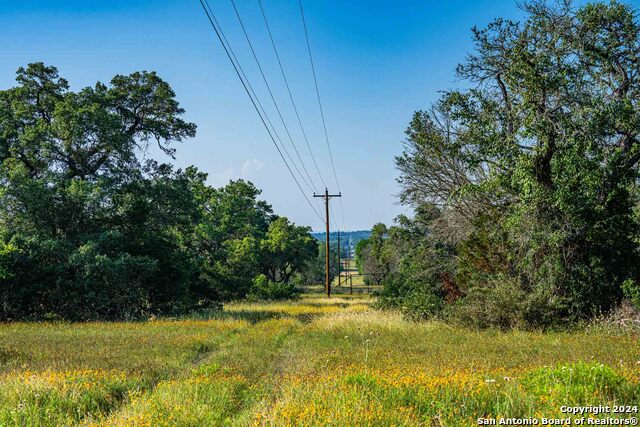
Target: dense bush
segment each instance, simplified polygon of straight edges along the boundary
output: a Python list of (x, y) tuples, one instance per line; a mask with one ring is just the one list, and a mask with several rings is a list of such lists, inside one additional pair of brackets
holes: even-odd
[[(412, 319), (427, 319), (439, 315), (447, 302), (454, 302), (459, 296), (459, 290), (451, 279), (453, 272), (453, 247), (435, 237), (430, 229), (432, 222), (438, 220), (440, 216), (439, 210), (431, 206), (421, 206), (413, 219), (402, 216), (397, 219), (398, 224), (389, 228), (378, 225), (373, 228), (371, 239), (378, 239), (378, 242), (366, 241), (362, 246), (365, 250), (357, 252), (364, 274), (369, 274), (369, 268), (374, 267), (378, 273), (383, 272), (378, 280), (383, 286), (377, 293), (377, 305), (382, 308), (399, 309)], [(367, 259), (377, 255), (377, 259)], [(376, 250), (366, 250), (372, 247)]]
[(622, 285), (623, 294), (627, 299), (635, 308), (640, 310), (640, 287), (637, 283), (632, 280), (626, 280)]
[(292, 299), (298, 297), (299, 291), (295, 284), (291, 282), (274, 282), (268, 279), (265, 275), (261, 274), (254, 279), (253, 283), (248, 295), (248, 298), (252, 300), (279, 300)]
[(390, 274), (384, 280), (384, 285), (381, 291), (376, 294), (377, 298), (376, 305), (381, 308), (386, 309), (395, 309), (399, 310), (409, 318), (415, 320), (424, 320), (433, 318), (441, 313), (444, 306), (444, 300), (442, 296), (435, 288), (433, 284), (416, 282), (413, 278), (407, 276), (401, 272), (395, 272)]

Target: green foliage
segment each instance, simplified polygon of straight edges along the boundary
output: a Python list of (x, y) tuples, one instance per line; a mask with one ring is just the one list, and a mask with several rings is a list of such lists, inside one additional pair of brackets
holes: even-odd
[(261, 272), (260, 242), (265, 238), (269, 224), (274, 218), (271, 206), (258, 199), (260, 192), (253, 184), (240, 180), (230, 182), (225, 188), (213, 189), (202, 184), (197, 187), (197, 198), (202, 204), (202, 221), (195, 227), (195, 234), (190, 244), (202, 263), (202, 273), (209, 284), (199, 291), (202, 298), (213, 295), (220, 300), (230, 300), (244, 297), (251, 287), (253, 278)]
[(632, 280), (628, 279), (622, 283), (622, 288), (624, 296), (638, 309), (640, 309), (640, 287), (637, 282)]
[(261, 274), (253, 280), (253, 283), (248, 295), (249, 300), (282, 300), (295, 298), (298, 296), (299, 292), (295, 285), (290, 282), (274, 282), (268, 279), (266, 275)]
[(253, 279), (263, 272), (273, 281), (286, 283), (315, 252), (316, 245), (308, 230), (274, 216), (270, 205), (258, 199), (260, 192), (253, 184), (239, 180), (219, 189), (208, 187), (205, 174), (190, 166), (183, 170), (151, 160), (141, 161), (141, 154), (153, 140), (165, 154), (174, 155), (172, 144), (195, 135), (196, 126), (181, 119), (183, 113), (170, 86), (151, 71), (115, 76), (108, 85), (99, 83), (74, 93), (55, 68), (37, 62), (17, 71), (18, 86), (0, 92), (0, 212), (0, 319), (30, 318), (97, 319), (131, 319), (157, 314), (178, 314), (218, 306), (220, 301), (245, 297), (253, 286)]
[(301, 272), (309, 261), (317, 256), (318, 252), (317, 242), (310, 234), (310, 227), (297, 226), (284, 217), (278, 217), (269, 226), (265, 238), (259, 243), (262, 255), (261, 269), (270, 281), (288, 283), (294, 274)]
[(378, 307), (385, 309), (398, 309), (408, 318), (415, 320), (426, 320), (431, 319), (440, 313), (444, 306), (444, 300), (434, 283), (421, 283), (401, 272), (397, 272), (389, 275), (384, 281), (384, 285), (382, 289), (378, 294), (378, 299), (377, 303)]
[(485, 288), (474, 288), (462, 299), (456, 302), (454, 306), (450, 308), (451, 318), (464, 324), (471, 324), (481, 328), (495, 326), (503, 329), (507, 329), (526, 325), (524, 315), (526, 294), (503, 278), (502, 280), (498, 279), (496, 285)]
[[(639, 223), (634, 211), (640, 154), (640, 136), (638, 127), (640, 82), (636, 75), (637, 57), (640, 52), (640, 25), (632, 8), (618, 2), (589, 4), (574, 9), (568, 2), (552, 6), (538, 2), (523, 4), (527, 19), (519, 23), (498, 19), (483, 29), (474, 29), (475, 50), (457, 70), (458, 76), (472, 84), (470, 89), (446, 92), (430, 111), (416, 112), (409, 125), (403, 154), (395, 159), (400, 173), (401, 201), (416, 208), (430, 204), (441, 207), (441, 217), (433, 222), (430, 234), (418, 238), (452, 245), (450, 276), (441, 276), (442, 285), (453, 279), (462, 296), (453, 311), (470, 324), (485, 326), (544, 326), (583, 319), (611, 310), (623, 299), (623, 287), (631, 299), (639, 276)], [(432, 259), (422, 259), (425, 270), (433, 266)]]
[(359, 242), (356, 247), (356, 264), (361, 274), (365, 274), (365, 282), (380, 285), (386, 276), (392, 271), (395, 254), (385, 243), (385, 239), (388, 231), (384, 224), (378, 223), (373, 226), (370, 237)]
[[(316, 256), (309, 260), (301, 272), (301, 280), (305, 285), (316, 284), (321, 284), (325, 283), (326, 277), (326, 260), (325, 243), (320, 242), (318, 245), (318, 251)], [(330, 246), (329, 257), (329, 279), (331, 283), (338, 275), (339, 260), (338, 257), (337, 246)]]
[(378, 299), (377, 304), (380, 308), (401, 310), (407, 317), (415, 320), (432, 318), (440, 314), (446, 302), (452, 302), (460, 297), (460, 292), (453, 280), (452, 246), (435, 237), (433, 233), (433, 226), (441, 217), (440, 209), (432, 205), (426, 204), (417, 208), (414, 219), (403, 216), (397, 217), (395, 225), (388, 228), (381, 225), (374, 226), (371, 239), (363, 241), (360, 254), (361, 266), (369, 281), (375, 279), (383, 286), (377, 293)]
[[(341, 254), (346, 254), (351, 250), (362, 240), (370, 237), (370, 230), (347, 231), (344, 230), (340, 231), (334, 231), (330, 232), (330, 241), (329, 239), (330, 246), (337, 246), (338, 240), (338, 235), (340, 235), (340, 250)], [(324, 243), (326, 240), (326, 232), (313, 232), (312, 234), (320, 243)]]
[[(96, 212), (83, 213), (81, 219), (85, 224), (82, 231), (60, 235), (50, 234), (36, 226), (34, 233), (28, 228), (9, 228), (12, 244), (20, 249), (20, 255), (12, 257), (11, 277), (3, 283), (3, 317), (36, 317), (49, 313), (71, 319), (140, 317), (148, 314), (178, 311), (189, 306), (190, 287), (197, 284), (197, 261), (175, 239), (176, 230), (185, 224), (178, 224), (179, 213), (187, 206), (177, 200), (169, 201), (151, 193), (163, 186), (156, 178), (137, 180), (136, 185), (121, 191), (107, 193), (118, 207), (114, 212), (103, 208)], [(92, 223), (97, 216), (102, 224)], [(163, 221), (175, 214), (168, 224)], [(176, 182), (169, 180), (163, 184)]]
[(11, 243), (5, 243), (0, 241), (0, 280), (6, 280), (13, 276), (10, 271), (10, 267), (12, 264), (13, 257), (17, 255), (19, 251), (17, 247)]
[(367, 247), (368, 241), (368, 237), (367, 239), (363, 239), (358, 242), (355, 247), (355, 261), (356, 267), (359, 273), (359, 274), (363, 274), (364, 272), (362, 263), (364, 255), (365, 248)]

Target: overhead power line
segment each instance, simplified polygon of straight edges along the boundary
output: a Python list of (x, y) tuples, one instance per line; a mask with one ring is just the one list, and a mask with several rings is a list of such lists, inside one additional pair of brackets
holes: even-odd
[[(317, 99), (319, 107), (326, 143), (328, 150), (333, 173), (336, 185), (341, 194), (341, 191), (337, 173), (335, 167), (325, 119), (317, 78), (309, 37), (308, 30), (305, 18), (302, 0), (298, 0), (299, 4), (302, 21), (304, 29), (309, 59), (310, 61)], [(344, 211), (341, 197), (340, 199), (340, 203), (343, 228), (344, 230)]]
[(270, 40), (288, 93), (295, 114), (302, 134), (319, 178), (325, 188), (327, 186), (321, 173), (314, 155), (305, 130), (303, 125), (293, 96), (277, 49), (268, 21), (266, 14), (263, 7), (262, 0), (258, 0), (259, 5)]
[(308, 33), (302, 2), (302, 0), (299, 0), (300, 11), (304, 28), (306, 43), (312, 71), (318, 103), (320, 111), (324, 132), (326, 142), (330, 157), (331, 164), (334, 176), (339, 192), (340, 188), (336, 172), (332, 153), (327, 130), (319, 89), (310, 43)]
[[(309, 181), (312, 191), (316, 191), (313, 181), (304, 163), (294, 142), (288, 127), (284, 119), (280, 109), (263, 70), (245, 26), (238, 9), (234, 0), (230, 0), (237, 18), (256, 64), (276, 110), (282, 124), (300, 163)], [(303, 180), (307, 180), (303, 176)]]
[[(275, 136), (294, 169), (303, 180), (309, 188), (313, 188), (304, 180), (302, 173), (297, 166), (282, 140), (275, 127), (271, 121), (263, 106), (253, 88), (230, 44), (226, 37), (225, 33), (221, 30), (221, 35), (224, 42), (229, 48), (233, 60), (237, 66), (242, 76), (246, 82), (251, 94), (267, 123), (270, 127), (272, 132)], [(221, 29), (220, 25), (212, 11), (207, 1), (206, 4), (215, 24)]]
[(252, 93), (255, 94), (248, 80), (243, 79), (244, 73), (240, 71), (240, 64), (234, 61), (235, 56), (230, 45), (225, 43), (226, 39), (222, 30), (218, 23), (214, 13), (207, 0), (199, 0), (212, 27), (226, 54), (242, 84), (242, 85), (268, 134), (273, 144), (278, 152), (295, 183), (309, 206), (320, 220), (323, 221), (322, 217), (314, 207), (293, 172), (276, 141), (265, 119), (261, 113), (257, 103), (258, 100), (253, 98)]

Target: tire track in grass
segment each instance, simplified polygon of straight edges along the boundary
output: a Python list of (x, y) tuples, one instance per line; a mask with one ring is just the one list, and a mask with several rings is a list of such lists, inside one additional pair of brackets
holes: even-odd
[(129, 407), (133, 398), (152, 397), (158, 388), (166, 384), (170, 384), (189, 377), (194, 372), (195, 368), (201, 364), (204, 359), (221, 347), (222, 343), (231, 339), (235, 335), (239, 333), (243, 328), (238, 328), (225, 331), (218, 335), (212, 337), (208, 340), (197, 341), (191, 345), (191, 354), (185, 361), (183, 368), (169, 374), (156, 376), (142, 387), (127, 390), (128, 394), (123, 393), (122, 398), (107, 412), (96, 418), (90, 414), (86, 414), (81, 420), (80, 425), (87, 426), (98, 426), (109, 425), (110, 420), (117, 417), (119, 413), (126, 412)]
[(151, 390), (133, 399), (131, 403), (113, 412), (98, 425), (112, 426), (121, 425), (202, 425), (248, 425), (253, 413), (252, 409), (268, 395), (273, 388), (271, 381), (281, 369), (280, 364), (282, 349), (291, 335), (302, 325), (296, 319), (268, 319), (218, 337), (213, 342), (194, 343), (194, 354), (189, 363), (189, 368), (182, 371), (181, 375), (161, 381)]
[(236, 406), (236, 413), (231, 422), (236, 425), (249, 425), (253, 419), (257, 409), (273, 398), (274, 391), (278, 389), (282, 375), (288, 368), (289, 353), (288, 344), (293, 337), (303, 328), (303, 323), (295, 316), (289, 316), (274, 320), (269, 320), (255, 324), (249, 332), (242, 336), (238, 336), (238, 340), (230, 346), (232, 350), (221, 358), (218, 363), (225, 365), (232, 370), (240, 373), (250, 382), (251, 387), (241, 405)]

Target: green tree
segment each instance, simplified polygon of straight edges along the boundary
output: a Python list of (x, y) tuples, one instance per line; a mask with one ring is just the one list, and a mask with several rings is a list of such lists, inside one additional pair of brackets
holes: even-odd
[[(153, 314), (172, 314), (215, 306), (221, 301), (245, 297), (257, 283), (269, 298), (290, 295), (289, 286), (271, 287), (268, 281), (286, 283), (318, 250), (307, 229), (274, 217), (271, 206), (258, 199), (260, 192), (253, 184), (238, 179), (219, 189), (206, 185), (207, 175), (190, 166), (184, 170), (143, 158), (142, 153), (152, 141), (169, 156), (174, 154), (173, 144), (195, 135), (195, 125), (181, 120), (182, 111), (170, 86), (152, 72), (138, 72), (74, 92), (54, 68), (37, 63), (18, 70), (18, 86), (0, 92), (0, 212), (0, 319), (57, 317), (75, 320), (137, 318)], [(262, 271), (270, 277), (262, 279)]]
[(307, 227), (297, 226), (284, 217), (278, 217), (269, 226), (266, 236), (260, 243), (261, 251), (261, 269), (264, 275), (271, 281), (288, 283), (294, 274), (303, 271), (307, 263), (318, 255), (318, 245), (316, 239), (310, 234), (311, 229)]
[(3, 259), (1, 318), (52, 315), (76, 319), (137, 317), (145, 313), (170, 311), (188, 305), (189, 286), (196, 278), (193, 262), (177, 241), (176, 234), (185, 231), (198, 215), (188, 190), (187, 179), (181, 171), (173, 172), (170, 166), (149, 162), (142, 164), (137, 155), (152, 140), (171, 155), (171, 143), (195, 135), (195, 126), (180, 119), (182, 112), (170, 87), (154, 73), (143, 72), (114, 77), (109, 86), (100, 84), (73, 93), (55, 68), (36, 63), (17, 71), (18, 86), (0, 92), (0, 205), (0, 237), (5, 248), (14, 248)]
[(414, 319), (427, 319), (439, 314), (447, 303), (453, 303), (461, 297), (461, 293), (454, 280), (455, 269), (454, 258), (454, 247), (444, 241), (433, 232), (442, 217), (442, 211), (434, 205), (427, 204), (416, 207), (414, 219), (402, 215), (395, 219), (395, 225), (388, 228), (383, 244), (389, 271), (381, 281), (382, 287), (377, 293), (377, 306), (384, 308), (400, 309), (407, 316)]
[(379, 223), (373, 226), (370, 238), (360, 241), (356, 246), (356, 264), (361, 274), (365, 275), (365, 281), (369, 283), (380, 285), (393, 269), (396, 261), (396, 253), (391, 246), (387, 243), (388, 231), (386, 225)]
[[(302, 277), (306, 285), (307, 284), (324, 284), (326, 279), (326, 255), (325, 250), (326, 244), (323, 242), (318, 242), (318, 252), (316, 256), (308, 261), (305, 267), (302, 271)], [(329, 257), (330, 255), (329, 270), (329, 279), (331, 283), (338, 275), (339, 270), (338, 269), (339, 263), (337, 245), (335, 246), (330, 246)]]
[[(621, 283), (638, 283), (638, 224), (633, 215), (640, 149), (638, 57), (640, 53), (640, 29), (633, 8), (617, 2), (588, 4), (576, 9), (568, 2), (553, 7), (539, 1), (523, 5), (528, 19), (519, 23), (498, 19), (484, 29), (474, 29), (475, 52), (457, 69), (459, 77), (471, 83), (471, 89), (447, 92), (431, 111), (416, 113), (408, 128), (404, 154), (395, 160), (401, 173), (402, 201), (416, 206), (428, 202), (444, 207), (438, 235), (446, 236), (458, 244), (457, 279), (471, 305), (478, 294), (493, 302), (516, 292), (520, 295), (517, 318), (528, 324), (547, 324), (561, 319), (585, 317), (612, 308), (622, 297)], [(511, 292), (503, 292), (504, 283), (509, 283)]]
[(56, 67), (48, 67), (40, 62), (18, 70), (16, 79), (20, 86), (0, 92), (0, 160), (14, 168), (21, 167), (29, 177), (46, 179), (58, 175), (67, 179), (96, 180), (102, 174), (129, 168), (137, 164), (136, 151), (143, 148), (153, 139), (161, 149), (170, 154), (175, 151), (169, 144), (195, 135), (196, 126), (179, 118), (185, 110), (180, 107), (170, 86), (153, 72), (137, 72), (127, 76), (119, 75), (112, 78), (110, 87), (99, 82), (93, 87), (87, 87), (76, 93), (69, 90), (67, 81), (59, 76)]
[(203, 218), (196, 228), (192, 243), (195, 251), (203, 263), (203, 273), (209, 284), (201, 293), (206, 294), (215, 294), (219, 299), (226, 300), (243, 298), (252, 286), (253, 280), (261, 271), (260, 243), (265, 238), (270, 224), (274, 217), (271, 206), (257, 198), (261, 192), (252, 183), (238, 179), (219, 189), (208, 188), (203, 182), (196, 193), (201, 205)]

